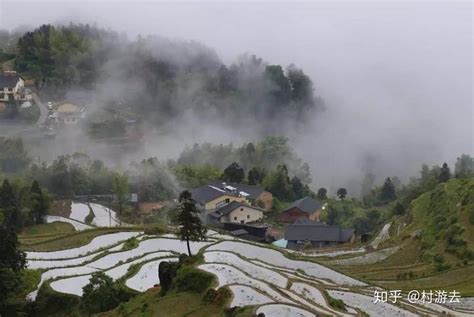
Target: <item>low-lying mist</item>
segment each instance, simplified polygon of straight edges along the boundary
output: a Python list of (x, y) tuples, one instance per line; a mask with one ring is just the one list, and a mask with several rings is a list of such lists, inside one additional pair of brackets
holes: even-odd
[[(147, 157), (157, 157), (161, 160), (178, 157), (186, 145), (205, 142), (241, 145), (250, 142), (257, 142), (270, 135), (286, 136), (298, 155), (310, 164), (314, 189), (324, 185), (333, 192), (339, 187), (346, 186), (350, 195), (358, 196), (364, 175), (373, 173), (380, 184), (386, 176), (396, 176), (403, 181), (418, 173), (422, 162), (431, 165), (446, 162), (451, 165), (461, 153), (473, 154), (472, 59), (472, 8), (470, 4), (413, 4), (402, 7), (394, 4), (374, 5), (286, 4), (206, 4), (203, 9), (196, 5), (148, 3), (147, 10), (156, 14), (153, 19), (142, 9), (121, 3), (102, 3), (79, 9), (77, 3), (71, 2), (62, 10), (54, 3), (41, 5), (46, 15), (40, 18), (30, 12), (20, 14), (2, 14), (3, 28), (22, 24), (41, 23), (98, 22), (99, 26), (111, 27), (114, 40), (93, 48), (100, 58), (94, 62), (93, 85), (87, 86), (91, 79), (79, 78), (71, 82), (61, 99), (86, 99), (90, 103), (87, 122), (80, 127), (61, 131), (54, 140), (44, 140), (21, 133), (40, 160), (53, 160), (57, 155), (82, 152), (122, 167)], [(126, 147), (92, 136), (88, 125), (91, 120), (115, 117), (118, 110), (124, 118), (139, 121), (140, 140), (128, 142)], [(266, 66), (281, 65), (284, 74), (289, 75), (289, 70), (301, 71), (311, 79), (311, 94), (305, 90), (297, 97), (283, 94), (278, 70), (270, 74)], [(23, 16), (19, 21), (11, 21), (11, 16)], [(168, 16), (175, 16), (174, 29)], [(130, 111), (138, 112), (141, 116), (127, 115)], [(127, 20), (120, 19), (127, 12)], [(186, 21), (176, 18), (186, 16)]]

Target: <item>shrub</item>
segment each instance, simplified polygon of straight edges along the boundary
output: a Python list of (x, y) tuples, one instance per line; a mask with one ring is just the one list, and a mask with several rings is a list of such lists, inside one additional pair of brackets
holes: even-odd
[(474, 225), (474, 208), (471, 208), (469, 211), (469, 222)]
[(331, 298), (333, 297), (328, 296), (328, 302), (331, 307), (342, 310), (342, 311), (346, 311), (346, 309), (343, 301), (339, 299)]
[(112, 278), (106, 275), (102, 272), (96, 272), (98, 273), (93, 273), (89, 283), (83, 289), (82, 305), (87, 312), (92, 313), (98, 313), (113, 309), (118, 306), (121, 302), (127, 301), (134, 295), (124, 287), (118, 284), (113, 282)]
[(154, 224), (156, 225), (150, 226), (146, 226), (144, 229), (144, 233), (150, 235), (156, 235), (165, 233), (166, 231), (162, 225)]
[(192, 291), (202, 293), (208, 289), (211, 285), (213, 281), (214, 277), (213, 275), (192, 267), (187, 266), (183, 266), (178, 270), (177, 275), (175, 279), (175, 285), (178, 291)]
[(217, 290), (210, 288), (207, 290), (203, 297), (203, 302), (207, 304), (215, 304), (220, 306), (224, 306), (232, 296), (232, 295), (231, 291), (227, 288), (226, 287), (222, 287)]
[(162, 261), (159, 265), (159, 276), (161, 291), (162, 295), (164, 295), (171, 287), (173, 279), (176, 277), (178, 268), (179, 268), (179, 263)]
[(125, 251), (133, 249), (137, 247), (138, 247), (139, 243), (136, 237), (132, 237), (125, 241), (124, 246), (123, 245), (122, 251)]

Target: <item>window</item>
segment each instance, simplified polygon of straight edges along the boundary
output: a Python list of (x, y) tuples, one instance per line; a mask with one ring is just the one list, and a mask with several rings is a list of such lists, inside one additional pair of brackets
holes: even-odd
[(3, 99), (1, 100), (5, 99), (5, 94), (4, 93), (0, 93), (0, 99)]
[(247, 219), (250, 219), (250, 215), (247, 215)]
[(230, 199), (228, 198), (226, 198), (225, 201), (225, 203), (230, 203)]
[(237, 217), (234, 217), (235, 222), (237, 219)]
[(240, 208), (240, 211), (244, 211), (244, 208)]

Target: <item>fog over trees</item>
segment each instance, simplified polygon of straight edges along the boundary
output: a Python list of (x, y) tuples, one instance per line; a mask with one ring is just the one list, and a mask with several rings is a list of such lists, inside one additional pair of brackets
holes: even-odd
[[(44, 24), (55, 24), (54, 43), (70, 42), (71, 51), (54, 51), (55, 63), (65, 62), (62, 53), (79, 52), (75, 56), (76, 68), (30, 68), (35, 54), (27, 51), (33, 38), (24, 36), (17, 67), (39, 78), (44, 87), (67, 96), (87, 94), (97, 111), (81, 132), (72, 131), (59, 137), (56, 143), (46, 146), (26, 139), (25, 144), (34, 148), (33, 155), (43, 160), (53, 160), (58, 155), (87, 151), (92, 157), (127, 165), (131, 161), (152, 157), (177, 159), (184, 147), (207, 142), (240, 145), (259, 142), (267, 135), (285, 135), (300, 158), (310, 164), (313, 191), (323, 186), (333, 195), (343, 185), (351, 196), (371, 188), (363, 179), (381, 184), (386, 177), (398, 176), (403, 182), (417, 172), (422, 162), (431, 165), (447, 162), (453, 172), (456, 158), (463, 153), (473, 155), (472, 58), (472, 5), (468, 3), (375, 3), (343, 5), (318, 2), (301, 4), (247, 3), (219, 3), (196, 4), (149, 2), (139, 6), (118, 2), (82, 3), (74, 1), (44, 3), (21, 1), (22, 7), (8, 0), (0, 3), (0, 28), (10, 32), (0, 34), (2, 47), (11, 47), (25, 31), (32, 31)], [(120, 137), (127, 117), (106, 114), (111, 108), (122, 113), (132, 110), (142, 114), (142, 127), (134, 133), (143, 135), (144, 143), (128, 152), (119, 151), (97, 142), (105, 133)], [(71, 32), (61, 32), (61, 25), (68, 27), (71, 22), (90, 26), (87, 41)]]

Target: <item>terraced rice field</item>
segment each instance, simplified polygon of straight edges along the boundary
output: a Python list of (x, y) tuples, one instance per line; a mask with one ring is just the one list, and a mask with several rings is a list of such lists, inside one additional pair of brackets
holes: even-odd
[[(338, 272), (311, 260), (296, 260), (288, 258), (286, 254), (265, 245), (243, 242), (239, 240), (227, 240), (226, 236), (212, 232), (208, 235), (210, 241), (191, 242), (191, 249), (194, 254), (201, 252), (205, 261), (196, 267), (216, 276), (214, 288), (228, 287), (233, 296), (228, 305), (241, 307), (252, 306), (254, 312), (274, 317), (300, 317), (324, 315), (339, 316), (355, 316), (363, 312), (373, 316), (403, 316), (436, 315), (440, 313), (440, 307), (432, 307), (409, 304), (405, 302), (395, 305), (390, 303), (374, 304), (372, 295), (375, 288), (361, 281)], [(102, 271), (115, 280), (122, 279), (127, 287), (138, 292), (144, 292), (159, 283), (158, 272), (159, 263), (163, 261), (177, 261), (179, 254), (187, 252), (186, 243), (180, 241), (170, 234), (161, 236), (145, 235), (139, 232), (118, 232), (98, 236), (85, 245), (70, 249), (48, 252), (27, 252), (28, 267), (43, 270), (39, 287), (47, 282), (54, 291), (78, 296), (82, 296), (82, 288), (89, 282), (92, 273)], [(122, 250), (125, 240), (135, 236), (139, 242), (137, 247), (129, 250)], [(332, 307), (327, 293), (331, 298), (343, 300), (345, 306), (344, 310)], [(36, 297), (37, 289), (28, 295), (33, 301)], [(455, 315), (459, 313), (451, 309), (450, 312)]]

